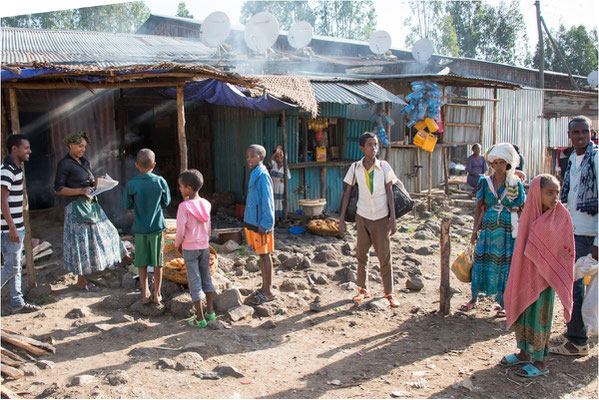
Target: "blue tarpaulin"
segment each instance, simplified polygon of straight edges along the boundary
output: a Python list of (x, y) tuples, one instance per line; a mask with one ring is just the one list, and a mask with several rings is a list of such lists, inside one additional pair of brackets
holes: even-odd
[[(208, 79), (186, 84), (184, 91), (184, 97), (185, 101), (204, 101), (208, 103), (238, 108), (243, 108), (257, 111), (268, 112), (280, 111), (298, 107), (294, 105), (275, 98), (267, 94), (258, 98), (250, 98), (243, 94), (240, 89), (233, 85), (225, 82), (213, 79)], [(168, 88), (162, 90), (166, 95), (174, 99), (176, 98), (176, 88)]]

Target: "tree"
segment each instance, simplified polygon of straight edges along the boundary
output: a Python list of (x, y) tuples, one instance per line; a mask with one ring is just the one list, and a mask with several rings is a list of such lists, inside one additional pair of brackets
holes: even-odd
[[(453, 25), (453, 17), (446, 13), (441, 2), (434, 2), (423, 0), (410, 2), (410, 7), (412, 11), (411, 15), (405, 20), (405, 24), (411, 26), (411, 31), (407, 36), (405, 42), (406, 46), (410, 47), (418, 40), (424, 38), (433, 41), (435, 53), (457, 57), (459, 54), (459, 48), (455, 29)], [(417, 21), (413, 21), (416, 17)]]
[(135, 1), (126, 3), (113, 4), (102, 6), (65, 10), (43, 13), (23, 15), (12, 17), (2, 18), (1, 23), (2, 27), (21, 27), (39, 29), (56, 29), (127, 33), (135, 32), (139, 27), (149, 16), (151, 10), (141, 1)]
[(279, 22), (281, 29), (288, 30), (295, 21), (307, 21), (312, 25), (316, 34), (353, 39), (367, 40), (374, 31), (376, 26), (376, 12), (372, 0), (343, 1), (339, 0), (327, 0), (325, 1), (247, 1), (243, 4), (241, 12), (241, 22), (245, 23), (256, 13), (266, 11), (274, 15)]
[(181, 17), (193, 19), (193, 16), (187, 8), (185, 2), (181, 2), (178, 4), (176, 16)]
[[(558, 48), (560, 48), (573, 74), (578, 75), (586, 76), (592, 71), (597, 69), (598, 63), (597, 36), (597, 30), (593, 29), (589, 33), (583, 25), (573, 26), (568, 30), (562, 23), (557, 30), (552, 30), (551, 34)], [(567, 73), (567, 68), (553, 48), (548, 37), (545, 36), (545, 69), (557, 72)], [(533, 66), (538, 69), (540, 66), (540, 52), (537, 44), (536, 52), (533, 61)]]

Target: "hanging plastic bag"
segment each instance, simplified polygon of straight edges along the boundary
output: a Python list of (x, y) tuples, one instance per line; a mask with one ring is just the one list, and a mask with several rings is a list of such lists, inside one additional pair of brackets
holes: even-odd
[(575, 267), (575, 281), (582, 278), (591, 277), (587, 287), (581, 310), (583, 320), (588, 336), (597, 335), (599, 330), (598, 321), (598, 284), (597, 280), (598, 265), (598, 261), (593, 258), (591, 254), (590, 254), (577, 260)]
[(461, 252), (453, 263), (451, 267), (451, 271), (455, 274), (456, 278), (461, 281), (466, 283), (471, 282), (471, 277), (473, 262), (474, 245), (469, 245), (465, 250)]

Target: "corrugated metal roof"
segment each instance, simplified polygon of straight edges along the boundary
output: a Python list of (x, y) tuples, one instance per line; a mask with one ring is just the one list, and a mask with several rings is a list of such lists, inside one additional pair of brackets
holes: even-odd
[(339, 82), (334, 82), (312, 81), (311, 83), (318, 103), (334, 103), (362, 105), (372, 103), (382, 103), (389, 102), (401, 104), (406, 104), (402, 100), (374, 82), (365, 81), (355, 82), (351, 82), (347, 81), (343, 83)]
[(199, 65), (206, 64), (200, 61), (208, 58), (212, 54), (212, 50), (203, 45), (199, 40), (190, 38), (175, 38), (163, 36), (128, 34), (116, 34), (100, 32), (52, 30), (37, 30), (18, 28), (2, 28), (2, 64), (9, 65), (29, 64), (33, 62), (70, 65), (91, 65), (104, 68), (104, 67), (171, 62)]
[(406, 104), (405, 102), (390, 92), (373, 82), (365, 82), (363, 83), (357, 82), (355, 83), (339, 83), (339, 87), (340, 86), (360, 96), (370, 100), (375, 103), (386, 102), (401, 104)]
[(336, 83), (330, 82), (311, 82), (316, 98), (319, 103), (331, 103), (354, 104), (361, 105), (369, 103), (357, 95), (340, 86)]

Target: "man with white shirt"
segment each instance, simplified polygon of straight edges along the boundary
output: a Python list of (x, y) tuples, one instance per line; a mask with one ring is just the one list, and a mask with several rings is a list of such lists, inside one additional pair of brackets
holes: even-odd
[[(566, 205), (571, 215), (574, 227), (576, 260), (590, 253), (597, 233), (598, 192), (599, 184), (597, 169), (599, 162), (599, 154), (597, 146), (591, 140), (591, 121), (583, 115), (572, 119), (569, 123), (568, 134), (574, 148), (565, 171), (561, 194), (561, 202)], [(554, 346), (549, 349), (551, 353), (573, 356), (583, 356), (589, 353), (588, 339), (581, 313), (581, 308), (585, 293), (584, 279), (580, 279), (574, 282), (573, 293), (573, 308), (571, 320), (567, 325), (567, 333), (553, 340)]]
[(358, 294), (353, 300), (358, 302), (371, 296), (367, 288), (367, 275), (368, 253), (373, 245), (380, 264), (380, 270), (384, 291), (384, 296), (389, 302), (391, 307), (398, 307), (393, 290), (393, 275), (391, 263), (390, 238), (397, 230), (392, 185), (398, 179), (390, 165), (385, 161), (381, 161), (376, 158), (378, 151), (378, 140), (375, 134), (371, 132), (366, 132), (360, 136), (359, 141), (360, 150), (364, 153), (364, 157), (351, 165), (344, 179), (347, 185), (341, 200), (339, 231), (343, 235), (346, 229), (344, 220), (351, 192), (354, 185), (358, 184), (358, 196), (356, 216), (357, 241), (356, 250), (356, 255), (358, 263), (357, 284), (359, 288)]

